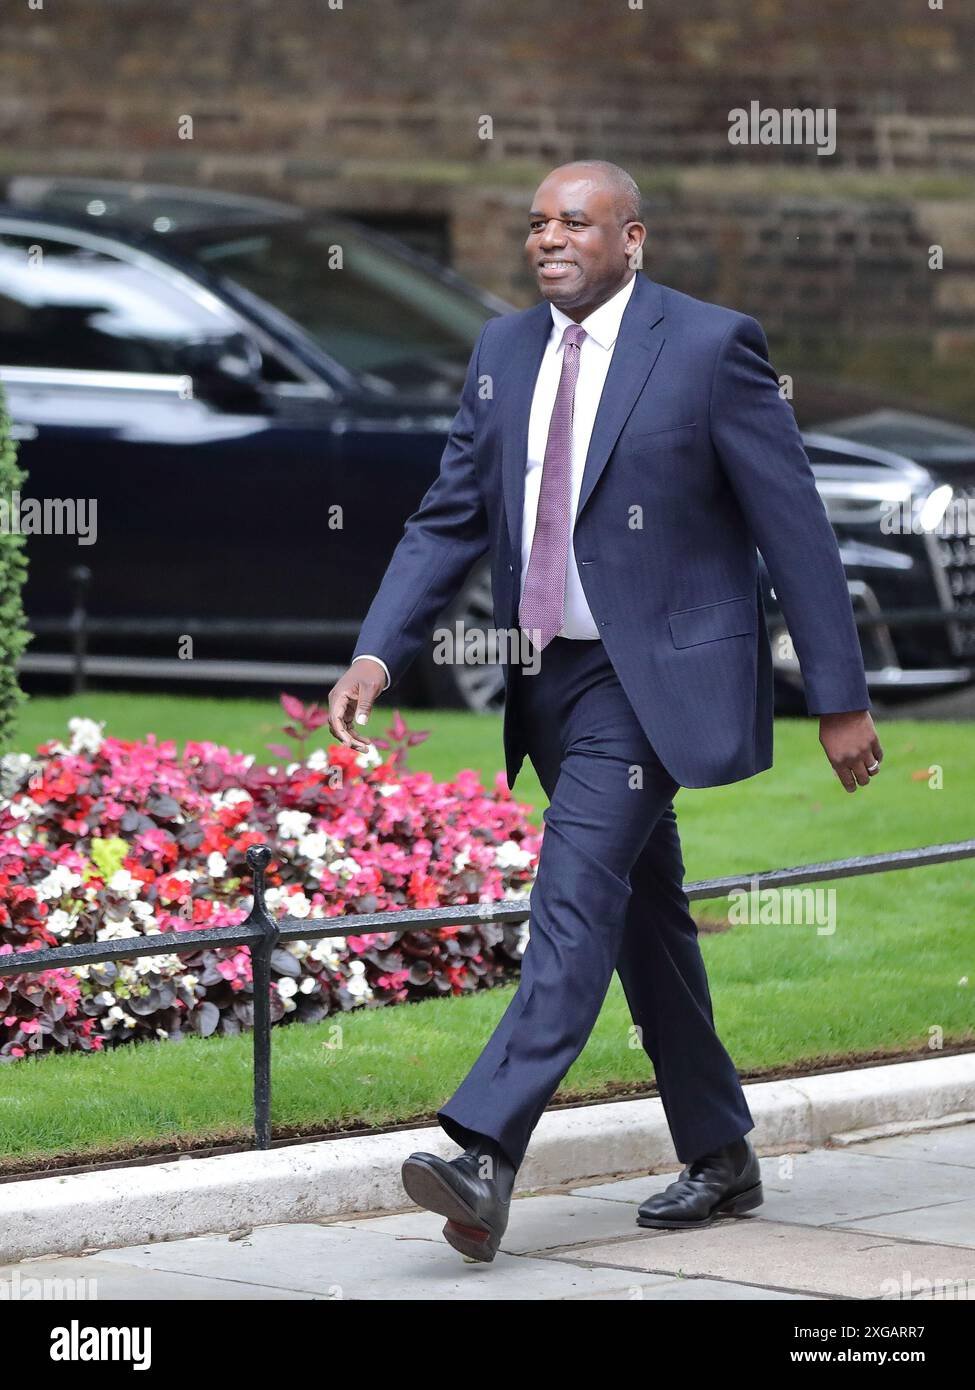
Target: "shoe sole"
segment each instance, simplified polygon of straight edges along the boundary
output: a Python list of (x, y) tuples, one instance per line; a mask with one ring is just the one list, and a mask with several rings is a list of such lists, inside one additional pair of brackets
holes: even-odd
[(448, 1218), (442, 1232), (449, 1245), (463, 1255), (478, 1262), (490, 1263), (495, 1259), (500, 1239), (460, 1197), (436, 1169), (421, 1160), (407, 1159), (402, 1165), (402, 1183), (408, 1195), (418, 1206)]
[(760, 1182), (718, 1206), (704, 1219), (693, 1221), (637, 1216), (636, 1224), (644, 1228), (665, 1229), (700, 1229), (709, 1226), (715, 1222), (719, 1216), (726, 1215), (737, 1217), (762, 1205), (764, 1200), (762, 1183)]

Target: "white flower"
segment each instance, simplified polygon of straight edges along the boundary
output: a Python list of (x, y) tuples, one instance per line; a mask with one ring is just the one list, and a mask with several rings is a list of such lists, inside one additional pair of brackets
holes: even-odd
[(279, 996), (283, 999), (290, 999), (297, 993), (298, 987), (294, 979), (287, 977), (283, 977), (277, 981), (277, 985)]
[(104, 991), (94, 996), (94, 1003), (102, 1007), (112, 1007), (115, 1003), (115, 997), (110, 991)]
[(138, 897), (142, 887), (141, 881), (135, 878), (128, 869), (120, 868), (112, 875), (107, 886), (110, 891), (123, 897), (134, 898)]
[(75, 917), (59, 908), (52, 911), (45, 920), (45, 928), (56, 936), (65, 936), (69, 934), (74, 926)]
[(306, 833), (311, 817), (311, 813), (294, 810), (282, 810), (277, 813), (276, 819), (280, 834), (284, 839), (299, 839)]
[(299, 839), (297, 848), (300, 854), (312, 860), (325, 858), (330, 846), (337, 844), (326, 832), (310, 832)]
[(345, 938), (326, 938), (319, 940), (309, 952), (309, 957), (317, 961), (327, 964), (333, 968), (337, 966), (339, 962), (337, 951), (345, 948)]
[(71, 870), (65, 864), (57, 864), (36, 887), (35, 891), (41, 900), (54, 899), (60, 899), (63, 895), (82, 883), (81, 875)]
[(211, 803), (216, 810), (224, 809), (252, 799), (249, 793), (240, 788), (231, 787), (225, 791), (211, 794)]
[(306, 759), (306, 766), (311, 770), (315, 771), (326, 770), (329, 766), (329, 756), (327, 750), (319, 748), (312, 751)]
[(459, 873), (470, 864), (469, 848), (465, 847), (455, 855), (453, 862), (452, 871), (455, 873)]
[(90, 753), (96, 753), (100, 748), (103, 742), (103, 735), (104, 721), (96, 722), (90, 719), (79, 717), (74, 717), (68, 720), (68, 727), (72, 734), (72, 738), (69, 750), (71, 754)]
[(302, 978), (299, 987), (299, 992), (306, 995), (313, 993), (317, 986), (317, 980), (312, 976), (306, 976)]
[(136, 963), (135, 969), (139, 976), (155, 972), (161, 974), (178, 972), (181, 967), (181, 961), (179, 956), (172, 954), (165, 954), (161, 955), (140, 957)]
[(504, 869), (524, 869), (531, 866), (533, 855), (529, 852), (524, 850), (515, 842), (509, 839), (497, 847), (495, 855), (495, 866)]
[(0, 798), (5, 800), (27, 780), (32, 761), (30, 755), (25, 753), (8, 753), (0, 757)]
[(118, 1005), (110, 1009), (108, 1013), (101, 1021), (103, 1029), (107, 1032), (121, 1023), (128, 1029), (133, 1029), (136, 1025), (136, 1019), (122, 1010)]
[(129, 913), (136, 919), (144, 924), (155, 922), (155, 916), (151, 904), (137, 899), (130, 904)]
[(360, 872), (360, 865), (352, 857), (348, 857), (336, 860), (329, 866), (332, 872), (344, 876), (350, 877)]
[(356, 765), (362, 768), (368, 768), (381, 765), (383, 759), (376, 746), (370, 743), (367, 750), (357, 755), (355, 759)]
[(224, 877), (227, 872), (228, 865), (224, 856), (218, 851), (214, 851), (209, 854), (207, 861), (207, 871), (212, 878), (217, 879)]
[(345, 983), (345, 988), (354, 998), (365, 999), (372, 997), (372, 991), (365, 976), (365, 967), (360, 961), (354, 961), (349, 968), (354, 972)]
[(312, 905), (303, 892), (289, 894), (284, 900), (284, 904), (289, 914), (297, 918), (304, 918), (308, 916)]
[(198, 983), (198, 977), (192, 974), (186, 974), (181, 977), (179, 983), (190, 989), (194, 989)]
[(394, 784), (379, 784), (376, 789), (379, 795), (386, 797), (393, 795), (404, 790), (401, 786)]
[(120, 921), (107, 925), (97, 930), (96, 935), (97, 940), (108, 940), (128, 938), (142, 935), (133, 925), (129, 918), (125, 918)]

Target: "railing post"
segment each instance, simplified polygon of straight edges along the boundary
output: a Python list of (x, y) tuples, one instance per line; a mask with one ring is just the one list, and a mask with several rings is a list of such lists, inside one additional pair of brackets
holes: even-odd
[(270, 1109), (271, 1097), (271, 1026), (270, 1009), (271, 957), (278, 938), (277, 924), (266, 908), (264, 875), (271, 858), (270, 850), (266, 845), (249, 847), (245, 855), (253, 876), (253, 905), (249, 920), (261, 927), (263, 936), (250, 945), (252, 964), (254, 1014), (253, 1041), (255, 1149), (269, 1150), (271, 1141)]
[(74, 605), (70, 619), (70, 626), (72, 653), (72, 693), (76, 694), (85, 692), (87, 671), (86, 661), (87, 653), (87, 595), (92, 573), (89, 567), (82, 565), (71, 568), (70, 577), (74, 587)]

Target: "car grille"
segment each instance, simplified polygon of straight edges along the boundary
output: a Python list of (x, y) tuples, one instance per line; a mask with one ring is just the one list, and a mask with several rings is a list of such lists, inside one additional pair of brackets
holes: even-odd
[[(932, 557), (936, 571), (935, 577), (942, 600), (946, 609), (975, 617), (975, 534), (965, 526), (962, 501), (969, 501), (969, 512), (975, 504), (975, 483), (953, 485), (953, 507), (946, 518), (946, 524), (939, 527), (932, 537)], [(949, 636), (955, 656), (968, 657), (975, 655), (975, 622), (949, 623)]]

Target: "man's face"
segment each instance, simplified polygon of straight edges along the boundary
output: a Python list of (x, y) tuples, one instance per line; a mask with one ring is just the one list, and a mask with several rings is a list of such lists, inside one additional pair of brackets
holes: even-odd
[(526, 249), (528, 263), (543, 297), (574, 319), (582, 319), (625, 283), (631, 272), (630, 258), (643, 242), (646, 228), (634, 221), (621, 226), (613, 190), (596, 173), (570, 169), (553, 171), (541, 184), (533, 200)]

